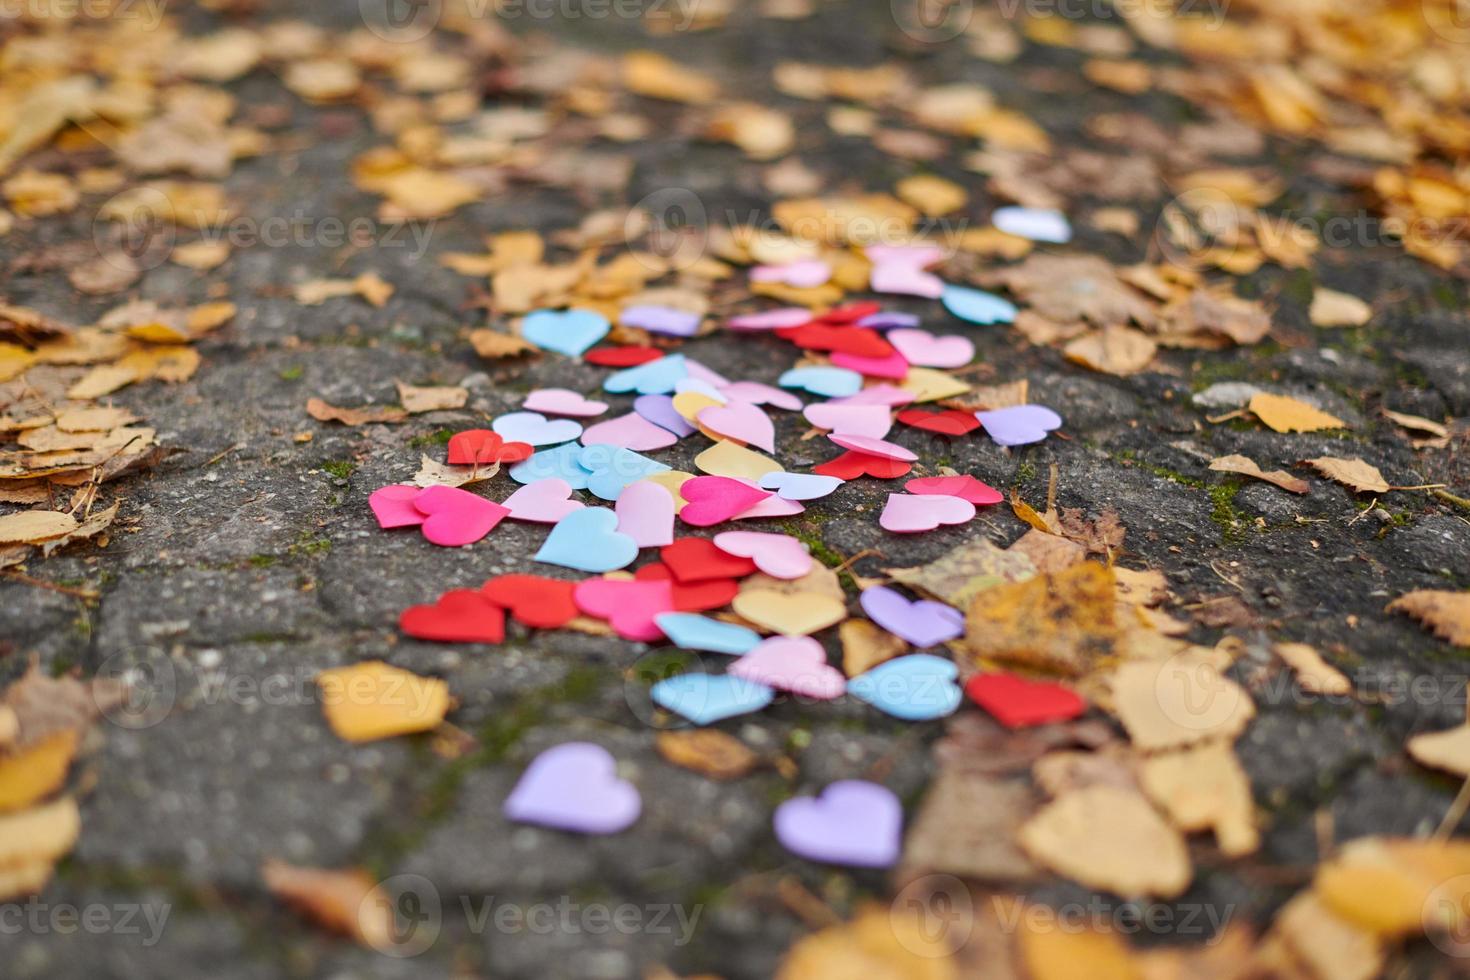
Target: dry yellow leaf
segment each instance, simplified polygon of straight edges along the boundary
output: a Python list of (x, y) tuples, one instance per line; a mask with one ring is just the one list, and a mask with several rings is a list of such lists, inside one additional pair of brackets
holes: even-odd
[(1298, 684), (1304, 691), (1331, 696), (1342, 696), (1352, 693), (1352, 685), (1348, 678), (1325, 661), (1314, 647), (1304, 643), (1282, 642), (1274, 645), (1273, 650), (1294, 672)]
[(1417, 619), (1437, 635), (1457, 646), (1470, 647), (1470, 591), (1458, 592), (1443, 590), (1414, 590), (1395, 600), (1387, 606), (1387, 611), (1402, 611)]
[(66, 394), (69, 399), (80, 401), (89, 401), (111, 393), (140, 379), (137, 367), (130, 365), (115, 364), (96, 366), (67, 390)]
[(865, 672), (873, 667), (907, 651), (907, 645), (904, 640), (866, 620), (853, 618), (845, 621), (839, 626), (839, 636), (843, 650), (843, 670), (847, 676), (854, 677)]
[(49, 878), (53, 864), (74, 847), (80, 830), (80, 816), (75, 801), (70, 797), (62, 797), (48, 804), (11, 814), (0, 815), (0, 901), (38, 891)]
[(1351, 841), (1330, 861), (1318, 866), (1313, 889), (1325, 908), (1350, 925), (1382, 937), (1398, 937), (1416, 934), (1431, 926), (1456, 931), (1467, 926), (1470, 891), (1470, 842), (1460, 840), (1402, 839), (1367, 837)]
[(895, 187), (896, 196), (905, 203), (917, 209), (927, 217), (936, 218), (961, 209), (968, 203), (968, 193), (958, 184), (945, 178), (930, 174), (921, 174), (901, 179)]
[(387, 175), (377, 182), (377, 188), (387, 199), (381, 211), (385, 219), (396, 220), (419, 218), (427, 219), (446, 216), (461, 206), (481, 199), (484, 193), (481, 186), (455, 174), (431, 170), (419, 167), (412, 167)]
[(1374, 936), (1337, 916), (1313, 892), (1303, 892), (1291, 900), (1279, 913), (1262, 952), (1269, 955), (1272, 940), (1279, 940), (1290, 956), (1282, 970), (1266, 974), (1296, 980), (1368, 980), (1381, 976), (1385, 958), (1383, 946)]
[(55, 421), (56, 427), (63, 432), (73, 433), (90, 432), (107, 432), (137, 421), (137, 417), (126, 409), (114, 407), (102, 407), (98, 408), (73, 408), (65, 409), (58, 414)]
[(1294, 398), (1266, 393), (1257, 393), (1251, 398), (1248, 408), (1267, 426), (1277, 432), (1308, 432), (1326, 429), (1346, 427), (1346, 422)]
[(1184, 839), (1138, 792), (1100, 783), (1071, 791), (1041, 809), (1019, 832), (1019, 843), (1034, 860), (1057, 873), (1089, 887), (1123, 895), (1178, 896), (1189, 884), (1192, 874)]
[(347, 741), (360, 742), (431, 730), (441, 723), (451, 704), (448, 686), (443, 680), (420, 676), (379, 661), (367, 661), (350, 666), (328, 670), (318, 674), (317, 682), (321, 690), (323, 711), (334, 732)]
[(1118, 636), (1114, 579), (1111, 570), (1095, 562), (1084, 562), (1054, 574), (1042, 574), (1023, 582), (998, 585), (980, 592), (968, 609), (965, 642), (972, 658), (994, 659), (1074, 677), (1088, 672), (1100, 661), (1111, 655)]
[(737, 103), (719, 108), (706, 131), (710, 138), (733, 143), (753, 160), (771, 160), (788, 153), (795, 144), (796, 130), (789, 115), (755, 103)]
[(1119, 667), (1111, 677), (1113, 709), (1135, 746), (1145, 752), (1179, 748), (1214, 739), (1235, 739), (1255, 715), (1255, 707), (1244, 687), (1222, 674), (1213, 652), (1196, 649), (1161, 660), (1130, 662)]
[(79, 525), (75, 518), (68, 514), (43, 510), (31, 510), (0, 517), (0, 544), (33, 543), (62, 536), (77, 529)]
[(471, 331), (468, 338), (477, 355), (488, 360), (494, 360), (525, 355), (536, 351), (536, 347), (523, 339), (486, 328), (478, 328)]
[(719, 94), (719, 85), (707, 76), (677, 63), (660, 54), (643, 50), (628, 53), (622, 61), (622, 76), (624, 85), (632, 92), (650, 98), (694, 104), (702, 104), (712, 102)]
[(758, 756), (737, 738), (715, 729), (695, 729), (687, 731), (668, 731), (659, 733), (655, 743), (659, 753), (672, 764), (720, 780), (739, 778), (752, 770), (759, 760)]
[(1462, 725), (1445, 731), (1420, 734), (1411, 738), (1407, 744), (1408, 753), (1417, 761), (1423, 765), (1453, 773), (1462, 777), (1470, 777), (1470, 725)]
[(1165, 813), (1176, 827), (1187, 832), (1212, 829), (1221, 850), (1227, 856), (1238, 856), (1255, 851), (1259, 844), (1249, 781), (1233, 750), (1225, 742), (1215, 741), (1181, 751), (1150, 757), (1141, 765), (1140, 782), (1145, 792)]
[(345, 408), (334, 406), (319, 398), (310, 398), (306, 405), (306, 411), (314, 419), (325, 422), (337, 422), (349, 426), (357, 426), (367, 424), (382, 424), (402, 422), (408, 413), (399, 408), (386, 406), (357, 408)]
[(1307, 482), (1298, 478), (1283, 470), (1263, 471), (1258, 464), (1244, 455), (1235, 454), (1216, 458), (1211, 461), (1209, 468), (1214, 471), (1228, 472), (1248, 476), (1271, 483), (1292, 493), (1304, 494), (1309, 492), (1310, 486)]
[(1114, 932), (1082, 928), (1058, 928), (1049, 916), (1022, 915), (1022, 927), (1019, 938), (1021, 957), (1030, 980), (1109, 980), (1143, 980), (1144, 975), (1125, 941)]
[(170, 260), (179, 265), (202, 271), (211, 270), (221, 265), (230, 256), (231, 246), (227, 241), (216, 239), (203, 239), (176, 246), (169, 256)]
[(1309, 319), (1313, 325), (1326, 328), (1364, 325), (1371, 318), (1372, 310), (1368, 303), (1355, 296), (1329, 289), (1319, 287), (1315, 292), (1309, 310)]
[(1087, 334), (1070, 341), (1062, 350), (1067, 359), (1093, 370), (1119, 376), (1127, 376), (1143, 370), (1149, 366), (1158, 350), (1157, 344), (1147, 335), (1133, 327), (1113, 325)]
[(1303, 461), (1327, 477), (1358, 492), (1386, 493), (1391, 489), (1378, 469), (1359, 458), (1350, 459), (1324, 456)]
[(8, 381), (18, 376), (29, 368), (36, 360), (36, 356), (28, 349), (15, 344), (0, 342), (0, 383)]
[(0, 755), (0, 813), (18, 810), (28, 806), (56, 791), (64, 782), (78, 744), (79, 736), (77, 730), (67, 729), (55, 733), (28, 746), (14, 755)]
[(362, 869), (335, 870), (297, 867), (271, 858), (261, 868), (262, 878), (271, 893), (301, 911), (324, 928), (352, 938), (369, 947), (382, 950), (392, 950), (397, 932), (393, 903), (372, 876)]
[(959, 974), (949, 955), (947, 930), (935, 930), (922, 920), (923, 911), (899, 905), (892, 908), (874, 905), (862, 908), (851, 922), (830, 927), (800, 940), (787, 953), (776, 974), (776, 980), (848, 980), (861, 977), (865, 980), (958, 980)]
[(462, 387), (452, 386), (430, 387), (419, 387), (395, 380), (400, 402), (405, 411), (412, 415), (435, 411), (457, 409), (463, 407), (468, 401), (468, 390)]

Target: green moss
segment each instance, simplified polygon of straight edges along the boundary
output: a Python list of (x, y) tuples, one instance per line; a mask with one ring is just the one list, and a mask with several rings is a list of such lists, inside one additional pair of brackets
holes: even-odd
[(410, 439), (407, 444), (409, 448), (419, 449), (437, 446), (446, 446), (455, 433), (448, 429), (439, 429), (432, 433), (416, 436)]
[(1242, 516), (1234, 505), (1234, 500), (1240, 489), (1240, 483), (1232, 481), (1212, 485), (1206, 488), (1212, 502), (1211, 520), (1221, 529), (1222, 541), (1227, 544), (1237, 544), (1245, 538), (1247, 526)]
[(304, 533), (289, 547), (290, 554), (294, 556), (313, 556), (325, 554), (331, 550), (332, 544), (331, 540), (324, 536), (319, 536), (310, 531)]
[(299, 380), (304, 374), (304, 367), (301, 365), (294, 365), (279, 372), (279, 376), (282, 380), (292, 382)]
[(1029, 459), (1021, 461), (1016, 470), (1016, 479), (1020, 482), (1028, 482), (1037, 478), (1038, 472), (1036, 465)]
[(335, 478), (345, 480), (349, 478), (355, 470), (357, 465), (355, 462), (342, 460), (344, 461), (330, 461), (323, 464), (321, 468), (326, 472)]
[(249, 564), (253, 567), (262, 569), (272, 567), (279, 561), (275, 555), (261, 554), (252, 555), (248, 560)]

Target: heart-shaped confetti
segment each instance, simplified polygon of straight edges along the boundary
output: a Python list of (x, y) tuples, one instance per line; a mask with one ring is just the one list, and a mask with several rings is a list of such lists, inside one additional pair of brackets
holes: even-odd
[(991, 505), (1001, 502), (1004, 498), (1000, 492), (969, 475), (948, 476), (917, 478), (906, 482), (904, 488), (909, 494), (926, 495), (941, 495), (957, 497), (978, 505)]
[(421, 525), (426, 517), (413, 505), (413, 501), (421, 491), (419, 487), (408, 485), (389, 485), (380, 488), (372, 493), (369, 498), (369, 505), (382, 529), (387, 529)]
[(641, 811), (641, 797), (632, 784), (617, 777), (615, 760), (605, 749), (592, 743), (572, 742), (556, 746), (540, 754), (526, 770), (503, 806), (505, 816), (514, 821), (587, 834), (610, 834), (619, 832), (634, 824)]
[(762, 331), (798, 327), (812, 321), (811, 311), (801, 308), (782, 308), (757, 313), (743, 314), (731, 317), (727, 321), (727, 328), (739, 331)]
[(583, 571), (600, 573), (626, 567), (636, 559), (639, 549), (637, 543), (630, 537), (617, 531), (618, 517), (610, 508), (588, 507), (569, 514), (554, 526), (533, 560)]
[(726, 623), (693, 613), (673, 612), (661, 614), (655, 618), (657, 625), (675, 646), (685, 649), (736, 655), (742, 655), (754, 648), (762, 640), (757, 633), (736, 624)]
[(897, 263), (874, 264), (870, 274), (870, 288), (873, 292), (889, 294), (914, 296), (932, 299), (941, 298), (947, 285), (934, 274), (912, 265)]
[(681, 486), (681, 493), (689, 503), (678, 513), (681, 520), (693, 526), (710, 526), (727, 521), (774, 495), (740, 480), (715, 476), (692, 478)]
[(571, 490), (584, 490), (588, 487), (589, 472), (581, 466), (580, 459), (583, 447), (574, 443), (570, 443), (551, 449), (538, 452), (510, 469), (509, 474), (514, 481), (524, 484), (529, 484), (548, 479), (557, 479), (565, 482)]
[(447, 460), (450, 465), (477, 466), (517, 462), (528, 459), (535, 451), (531, 445), (519, 442), (506, 442), (500, 434), (490, 430), (477, 429), (463, 431), (455, 434), (449, 439)]
[(571, 309), (566, 311), (536, 310), (526, 315), (521, 324), (521, 337), (541, 349), (558, 352), (571, 357), (579, 357), (610, 331), (610, 322), (600, 314), (589, 310)]
[(480, 591), (488, 600), (503, 608), (517, 621), (526, 626), (543, 629), (561, 628), (581, 613), (573, 598), (575, 583), (533, 575), (510, 574), (496, 577), (486, 582)]
[(768, 473), (780, 471), (782, 467), (769, 457), (732, 442), (721, 440), (694, 458), (695, 466), (703, 472), (713, 476), (748, 479), (758, 481)]
[(778, 335), (804, 349), (846, 353), (865, 358), (884, 358), (894, 353), (893, 346), (876, 331), (859, 327), (840, 327), (817, 323), (813, 323), (795, 329), (778, 331)]
[(945, 495), (917, 495), (890, 493), (880, 518), (880, 526), (894, 533), (915, 533), (932, 530), (942, 525), (954, 525), (966, 523), (975, 516), (975, 505), (964, 499)]
[(979, 411), (974, 414), (991, 438), (998, 444), (1004, 446), (1014, 446), (1030, 444), (1043, 441), (1049, 432), (1060, 427), (1064, 420), (1052, 409), (1040, 405), (1027, 404), (985, 411)]
[(757, 406), (747, 403), (735, 401), (727, 404), (708, 407), (700, 411), (697, 417), (700, 425), (720, 436), (762, 449), (768, 452), (774, 452), (774, 427), (769, 417)]
[(452, 590), (445, 593), (433, 604), (411, 606), (400, 613), (399, 626), (402, 632), (419, 639), (442, 642), (475, 643), (498, 643), (504, 640), (504, 610), (477, 591), (469, 590)]
[(892, 716), (909, 721), (931, 720), (949, 715), (956, 710), (962, 698), (960, 689), (955, 683), (957, 669), (954, 663), (946, 659), (928, 654), (913, 654), (886, 661), (847, 682), (847, 692)]
[(752, 559), (759, 570), (774, 578), (788, 580), (799, 579), (811, 570), (813, 560), (805, 544), (790, 535), (763, 532), (734, 531), (717, 534), (713, 540), (715, 545), (727, 553)]
[(829, 356), (833, 364), (838, 367), (855, 371), (869, 378), (878, 378), (902, 381), (906, 379), (911, 369), (909, 362), (896, 351), (880, 358), (867, 357), (843, 352), (835, 352)]
[(910, 365), (935, 368), (958, 368), (968, 365), (975, 355), (975, 349), (972, 341), (962, 336), (937, 336), (927, 331), (916, 329), (894, 329), (887, 334), (887, 338)]
[(606, 403), (589, 399), (577, 392), (563, 388), (549, 388), (532, 391), (523, 402), (523, 408), (527, 410), (554, 415), (577, 417), (594, 417), (607, 411), (609, 407)]
[(860, 596), (860, 603), (865, 613), (878, 625), (916, 647), (928, 647), (949, 641), (963, 634), (965, 627), (965, 617), (962, 612), (942, 603), (929, 600), (911, 601), (895, 590), (886, 586), (879, 585), (866, 588)]
[(754, 589), (738, 593), (732, 604), (734, 611), (746, 620), (773, 633), (794, 636), (808, 635), (837, 624), (847, 617), (847, 608), (841, 600), (821, 593), (803, 592), (791, 594), (764, 589)]
[(769, 687), (728, 675), (713, 675), (701, 673), (686, 673), (658, 681), (650, 690), (651, 699), (661, 707), (676, 713), (701, 726), (760, 710), (770, 704), (775, 694)]
[(425, 538), (435, 544), (447, 547), (459, 547), (474, 543), (485, 537), (503, 519), (510, 513), (508, 508), (462, 489), (440, 485), (423, 489), (413, 500), (413, 506), (427, 517), (419, 527)]
[(728, 674), (802, 697), (820, 700), (831, 700), (841, 696), (846, 688), (846, 681), (841, 672), (827, 663), (825, 651), (819, 643), (807, 636), (782, 636), (767, 638), (731, 665)]
[(832, 404), (879, 404), (893, 407), (909, 404), (916, 400), (915, 393), (906, 389), (882, 383), (866, 388), (852, 395), (833, 400)]
[(635, 412), (613, 418), (588, 427), (582, 437), (586, 445), (603, 444), (639, 452), (656, 450), (674, 445), (679, 437), (668, 429), (657, 425)]
[(656, 616), (674, 611), (671, 585), (666, 581), (631, 581), (594, 578), (575, 584), (573, 596), (578, 608), (587, 614), (606, 621), (622, 639), (638, 642), (651, 642), (662, 639), (664, 635), (656, 622)]
[(1084, 713), (1087, 706), (1083, 698), (1070, 689), (1056, 683), (1030, 680), (1009, 673), (988, 673), (972, 676), (965, 686), (965, 695), (1010, 729), (1069, 720)]
[(511, 413), (496, 418), (492, 424), (492, 430), (506, 440), (537, 446), (557, 445), (577, 439), (582, 433), (582, 424), (570, 419), (551, 420), (538, 412), (524, 411)]
[(846, 481), (868, 476), (880, 479), (894, 479), (908, 474), (912, 468), (911, 463), (855, 451), (848, 451), (833, 459), (814, 467), (814, 472), (820, 475), (835, 477)]
[(645, 330), (662, 335), (682, 337), (692, 337), (697, 333), (703, 318), (700, 314), (667, 306), (648, 304), (627, 306), (620, 312), (619, 319), (624, 326)]
[(518, 489), (501, 504), (509, 510), (508, 516), (512, 519), (538, 523), (554, 524), (572, 512), (581, 509), (585, 506), (582, 502), (570, 499), (572, 488), (567, 481), (556, 478), (548, 478), (527, 484)]
[(584, 446), (578, 456), (578, 465), (588, 472), (586, 488), (601, 499), (611, 501), (616, 500), (626, 485), (670, 469), (667, 465), (643, 456), (629, 449), (602, 444), (590, 444)]
[(807, 501), (822, 498), (829, 495), (845, 482), (841, 478), (816, 474), (800, 474), (784, 472), (766, 474), (760, 482), (762, 488), (775, 491), (783, 499), (795, 501)]
[(661, 549), (660, 559), (680, 582), (693, 583), (715, 579), (740, 578), (756, 572), (755, 563), (749, 559), (724, 552), (707, 539), (690, 537), (678, 539), (672, 544)]
[(1006, 233), (1034, 241), (1056, 244), (1065, 244), (1071, 240), (1072, 229), (1065, 216), (1057, 210), (1014, 206), (1006, 206), (996, 210), (992, 216), (992, 222), (997, 229)]
[(583, 359), (587, 363), (605, 367), (625, 368), (632, 367), (658, 360), (665, 356), (663, 351), (652, 347), (636, 345), (621, 346), (600, 348), (587, 352)]
[(639, 568), (634, 576), (641, 581), (662, 581), (671, 584), (673, 608), (681, 612), (699, 612), (723, 608), (729, 605), (739, 591), (739, 585), (734, 578), (715, 579), (689, 583), (680, 583), (663, 563), (653, 563)]
[(1015, 306), (1002, 298), (981, 290), (946, 284), (940, 297), (943, 304), (949, 312), (960, 319), (979, 324), (1009, 323), (1014, 321), (1017, 311)]
[(614, 508), (618, 519), (617, 530), (633, 538), (640, 548), (665, 546), (673, 543), (675, 510), (673, 496), (663, 487), (646, 479), (628, 485), (619, 496)]
[(665, 394), (673, 391), (676, 383), (690, 373), (683, 355), (671, 355), (614, 373), (604, 381), (604, 390), (614, 393)]
[(857, 325), (882, 330), (889, 330), (895, 328), (911, 329), (920, 326), (921, 318), (915, 314), (898, 311), (887, 311), (881, 310), (859, 320)]
[[(753, 506), (736, 514), (733, 520), (737, 521), (795, 516), (805, 511), (804, 504), (772, 494)], [(755, 481), (742, 481), (754, 488), (759, 487)]]
[(918, 456), (906, 448), (882, 439), (859, 435), (849, 435), (830, 433), (828, 437), (833, 443), (847, 450), (907, 463), (917, 460)]
[(841, 780), (828, 785), (819, 798), (794, 798), (781, 803), (773, 817), (773, 827), (777, 838), (786, 849), (806, 859), (837, 865), (879, 868), (889, 867), (897, 861), (900, 851), (902, 824), (902, 808), (898, 799), (890, 790), (878, 784), (859, 780)]
[(685, 419), (674, 407), (673, 398), (666, 394), (638, 396), (634, 404), (634, 409), (637, 414), (649, 422), (667, 431), (680, 438), (693, 434), (697, 429)]
[(776, 266), (765, 265), (752, 267), (749, 274), (751, 282), (760, 283), (777, 283), (799, 289), (815, 288), (824, 284), (830, 280), (832, 272), (831, 266), (826, 262), (818, 259), (807, 259)]
[(854, 404), (825, 402), (808, 405), (803, 411), (803, 416), (814, 426), (842, 435), (854, 435), (882, 439), (891, 430), (892, 420), (889, 407), (877, 404)]
[(904, 267), (920, 269), (932, 266), (942, 261), (945, 257), (943, 249), (936, 245), (924, 244), (876, 244), (865, 247), (864, 254), (874, 266)]
[(948, 410), (941, 412), (931, 412), (923, 409), (911, 408), (898, 413), (897, 418), (899, 422), (908, 426), (949, 436), (961, 436), (980, 428), (980, 424), (973, 414), (956, 410)]
[(721, 388), (720, 392), (729, 401), (743, 401), (758, 405), (768, 405), (790, 411), (800, 410), (802, 406), (799, 397), (789, 392), (762, 383), (751, 381), (737, 381)]
[(862, 386), (862, 376), (854, 371), (839, 368), (825, 367), (802, 367), (789, 370), (782, 374), (778, 381), (782, 387), (802, 389), (814, 394), (826, 397), (837, 397), (855, 394)]

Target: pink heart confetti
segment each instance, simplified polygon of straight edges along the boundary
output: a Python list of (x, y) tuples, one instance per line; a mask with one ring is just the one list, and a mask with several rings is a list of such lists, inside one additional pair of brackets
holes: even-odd
[(805, 506), (800, 502), (774, 495), (735, 515), (732, 519), (737, 521), (744, 520), (767, 518), (776, 518), (793, 516), (805, 512)]
[(862, 356), (840, 351), (832, 354), (830, 359), (833, 365), (856, 371), (867, 377), (903, 380), (908, 376), (910, 364), (901, 354), (896, 351), (880, 358)]
[(892, 418), (889, 407), (879, 404), (851, 404), (825, 402), (808, 405), (803, 411), (803, 416), (813, 425), (839, 435), (853, 435), (881, 439), (892, 429)]
[(894, 533), (915, 533), (932, 530), (942, 525), (952, 525), (963, 524), (974, 518), (976, 512), (975, 505), (962, 498), (944, 495), (915, 495), (890, 493), (879, 521), (881, 527)]
[(833, 442), (842, 448), (903, 462), (912, 462), (918, 459), (917, 455), (903, 447), (881, 439), (858, 435), (844, 435), (833, 433), (827, 437)]
[(893, 407), (910, 404), (915, 400), (915, 393), (883, 382), (864, 389), (852, 395), (830, 400), (832, 404), (881, 404)]
[(968, 338), (960, 336), (949, 336), (939, 337), (927, 331), (915, 329), (894, 329), (885, 336), (910, 365), (935, 368), (956, 368), (965, 366), (974, 358), (975, 350), (973, 342)]
[(546, 478), (529, 483), (519, 488), (501, 504), (509, 510), (508, 516), (516, 520), (539, 523), (554, 524), (572, 512), (585, 507), (582, 502), (571, 499), (572, 487), (568, 482), (559, 478)]
[(845, 676), (827, 663), (826, 654), (820, 643), (809, 637), (774, 636), (764, 640), (733, 663), (727, 673), (742, 679), (817, 700), (831, 700), (842, 696), (846, 688)]
[(969, 475), (947, 476), (918, 478), (910, 480), (906, 483), (904, 489), (911, 494), (928, 495), (942, 495), (958, 497), (977, 505), (989, 505), (1001, 502), (1004, 498), (1001, 493), (988, 485)]
[(733, 531), (716, 534), (713, 540), (716, 547), (729, 554), (752, 559), (759, 570), (774, 578), (789, 580), (801, 578), (811, 570), (813, 560), (805, 545), (790, 535), (763, 532)]
[(807, 259), (776, 266), (763, 265), (752, 268), (749, 275), (751, 282), (768, 283), (779, 283), (795, 288), (815, 288), (828, 282), (831, 277), (831, 267), (827, 262), (817, 259)]
[(609, 407), (606, 403), (589, 399), (577, 392), (563, 388), (549, 388), (532, 391), (523, 402), (523, 409), (548, 414), (575, 417), (594, 417), (607, 411)]
[(679, 436), (649, 421), (640, 414), (634, 412), (589, 426), (582, 435), (583, 446), (603, 444), (640, 452), (664, 448), (676, 444)]
[(408, 485), (390, 485), (379, 488), (369, 496), (369, 505), (382, 529), (421, 525), (424, 521), (424, 515), (413, 506), (413, 501), (421, 491), (419, 487)]
[(873, 266), (870, 275), (870, 289), (874, 292), (888, 294), (916, 296), (935, 300), (943, 295), (945, 287), (943, 280), (921, 268), (900, 264), (878, 264)]
[(637, 642), (653, 642), (664, 638), (663, 631), (657, 626), (656, 617), (676, 610), (673, 599), (672, 583), (668, 580), (631, 581), (594, 578), (577, 583), (573, 592), (573, 600), (584, 613), (605, 620), (621, 638)]
[(774, 453), (774, 427), (769, 417), (758, 407), (747, 402), (732, 401), (725, 405), (707, 407), (698, 412), (697, 417), (700, 424), (717, 434)]
[(633, 538), (640, 548), (669, 546), (674, 540), (675, 501), (669, 491), (659, 484), (648, 480), (641, 480), (624, 487), (614, 506), (618, 521), (616, 530)]
[(734, 316), (727, 320), (727, 328), (739, 331), (762, 331), (796, 327), (802, 326), (812, 321), (812, 314), (808, 310), (801, 308), (782, 308), (773, 310)]
[(693, 526), (710, 526), (730, 520), (775, 495), (743, 481), (727, 477), (703, 476), (689, 479), (682, 484), (680, 493), (688, 503), (679, 512), (680, 519)]
[(722, 387), (721, 394), (729, 401), (742, 401), (757, 405), (770, 405), (774, 407), (792, 411), (800, 410), (802, 406), (800, 399), (792, 393), (759, 382), (749, 381), (738, 381)]
[(427, 517), (420, 527), (424, 537), (432, 543), (447, 547), (465, 546), (481, 540), (503, 519), (510, 513), (508, 508), (462, 489), (440, 485), (427, 488), (419, 492), (413, 499), (413, 506)]
[(897, 245), (871, 245), (866, 247), (864, 251), (870, 262), (877, 266), (903, 267), (917, 269), (927, 268), (943, 260), (945, 251), (936, 245), (909, 244)]

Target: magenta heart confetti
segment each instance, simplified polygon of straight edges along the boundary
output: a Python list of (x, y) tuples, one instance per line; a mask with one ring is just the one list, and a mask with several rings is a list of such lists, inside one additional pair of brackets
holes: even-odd
[(413, 499), (413, 506), (426, 516), (420, 528), (424, 537), (432, 543), (446, 547), (459, 547), (475, 543), (483, 538), (511, 512), (508, 508), (464, 490), (446, 486), (433, 486), (419, 492)]
[(379, 488), (369, 496), (369, 505), (382, 529), (388, 529), (421, 525), (425, 519), (425, 515), (413, 506), (413, 501), (421, 491), (419, 487), (408, 485), (390, 485)]

